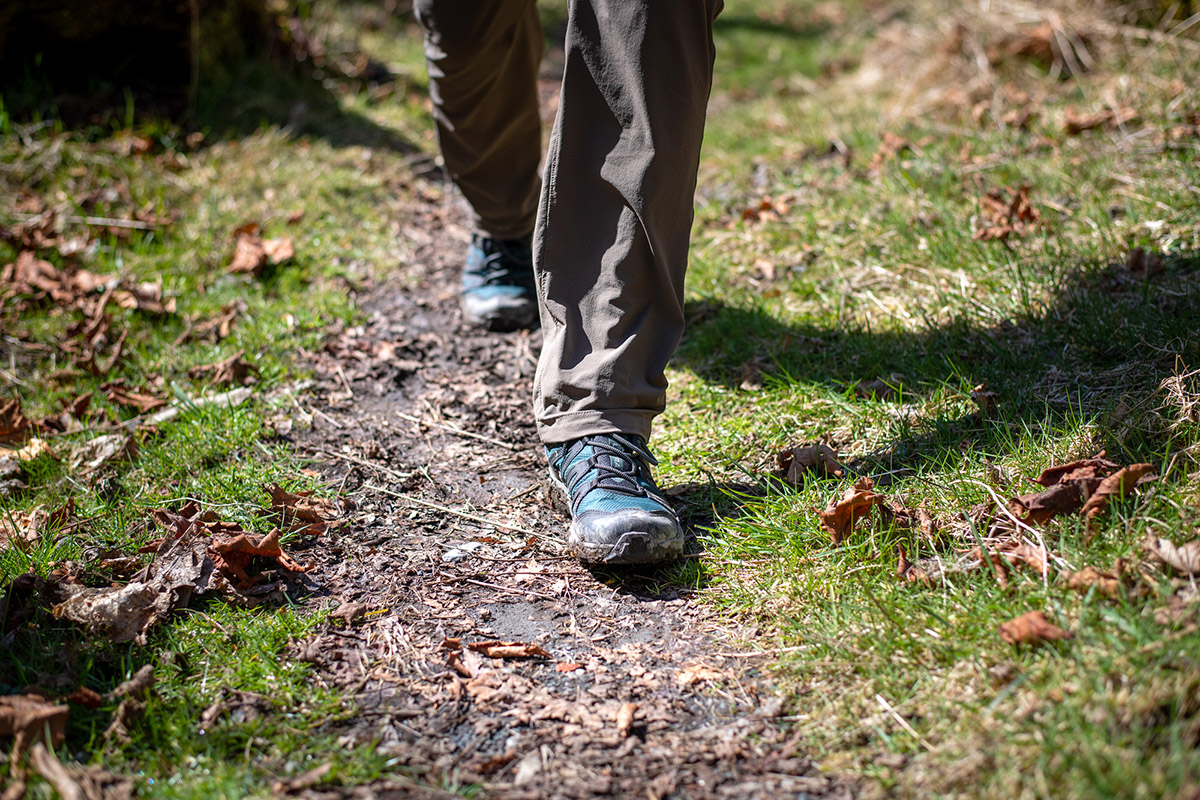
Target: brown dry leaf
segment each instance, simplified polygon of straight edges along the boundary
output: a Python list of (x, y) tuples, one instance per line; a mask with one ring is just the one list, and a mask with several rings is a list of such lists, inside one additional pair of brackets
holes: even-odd
[(40, 540), (42, 531), (52, 519), (41, 505), (27, 511), (0, 511), (0, 553), (10, 544), (25, 553)]
[(122, 461), (133, 461), (137, 455), (137, 442), (127, 433), (121, 432), (100, 436), (80, 444), (72, 451), (69, 463), (72, 470), (81, 477), (86, 477), (96, 472), (107, 465)]
[(13, 443), (22, 442), (29, 430), (31, 422), (22, 413), (20, 400), (13, 399), (0, 404), (0, 443)]
[(874, 483), (869, 477), (862, 477), (850, 488), (846, 489), (840, 500), (832, 501), (824, 511), (818, 512), (823, 527), (829, 532), (834, 545), (839, 545), (852, 530), (857, 520), (869, 513), (871, 508), (882, 502), (882, 496), (873, 491)]
[(618, 734), (622, 739), (629, 735), (639, 705), (634, 702), (628, 702), (621, 705), (616, 714), (615, 720)]
[(218, 342), (226, 338), (231, 334), (233, 324), (248, 307), (243, 300), (237, 300), (222, 307), (221, 311), (216, 314), (198, 322), (190, 318), (187, 323), (187, 329), (174, 341), (177, 346), (194, 341), (205, 341)]
[(208, 552), (208, 539), (187, 522), (188, 526), (178, 537), (169, 537), (157, 546), (152, 562), (126, 586), (101, 589), (89, 589), (76, 585), (57, 584), (54, 589), (66, 597), (51, 609), (54, 615), (81, 624), (90, 632), (117, 642), (134, 641), (144, 643), (147, 630), (170, 615), (176, 609), (186, 606), (192, 597), (215, 590), (224, 592), (235, 600), (244, 601), (217, 570)]
[(263, 490), (270, 495), (272, 512), (280, 517), (283, 527), (290, 531), (301, 530), (305, 533), (316, 535), (322, 533), (343, 516), (342, 510), (336, 500), (314, 497), (311, 490), (291, 493), (276, 484), (271, 486), (264, 486)]
[[(1049, 568), (1049, 553), (1041, 547), (1019, 539), (1010, 539), (996, 545), (994, 551), (989, 551), (990, 558), (994, 561), (999, 558), (1003, 559), (1009, 567), (1027, 566), (1039, 575), (1047, 575)], [(980, 550), (977, 546), (973, 554)]]
[(1106, 510), (1111, 499), (1124, 497), (1148, 476), (1153, 473), (1154, 467), (1148, 462), (1125, 467), (1102, 480), (1083, 506), (1082, 511), (1089, 523)]
[(907, 553), (902, 545), (897, 544), (896, 549), (898, 560), (896, 571), (896, 577), (911, 583), (919, 583), (930, 588), (933, 584), (933, 578), (928, 571), (909, 560)]
[(999, 628), (999, 633), (1002, 640), (1010, 644), (1026, 644), (1037, 645), (1047, 642), (1074, 638), (1074, 633), (1059, 628), (1048, 621), (1041, 611), (1030, 611), (1003, 624)]
[(1057, 484), (1065, 480), (1088, 479), (1101, 479), (1120, 469), (1120, 465), (1105, 458), (1105, 451), (1101, 451), (1096, 456), (1078, 460), (1045, 469), (1034, 482), (1047, 487)]
[(1140, 119), (1140, 114), (1132, 107), (1111, 108), (1091, 113), (1079, 113), (1072, 107), (1067, 107), (1062, 129), (1069, 135), (1077, 135), (1085, 131), (1103, 127), (1108, 128), (1117, 128), (1124, 125), (1136, 122)]
[(899, 388), (904, 384), (904, 376), (892, 373), (887, 380), (879, 379), (859, 382), (854, 385), (854, 391), (857, 396), (864, 399), (888, 400), (898, 396), (900, 392)]
[(287, 261), (294, 257), (295, 253), (293, 241), (290, 237), (281, 237), (277, 238), (264, 240), (262, 244), (268, 262), (272, 264), (277, 265)]
[[(25, 482), (26, 477), (21, 462), (0, 451), (0, 498), (12, 496), (28, 488)], [(0, 545), (4, 544), (0, 540)]]
[(117, 405), (136, 409), (140, 413), (146, 413), (164, 407), (167, 401), (153, 394), (142, 391), (128, 389), (124, 380), (106, 382), (100, 387), (110, 401)]
[(997, 393), (988, 389), (986, 385), (981, 383), (975, 386), (970, 392), (970, 398), (978, 405), (983, 416), (990, 417), (994, 415), (997, 408)]
[(1161, 257), (1153, 253), (1148, 253), (1141, 247), (1137, 247), (1130, 252), (1126, 265), (1129, 272), (1136, 277), (1147, 278), (1158, 276), (1165, 272), (1165, 267)]
[(794, 487), (798, 488), (803, 485), (805, 475), (810, 472), (822, 477), (843, 477), (846, 468), (839, 462), (836, 452), (826, 445), (818, 444), (816, 445), (797, 445), (779, 452), (776, 457), (777, 468), (774, 475)]
[(1010, 499), (1008, 504), (1009, 510), (1014, 516), (1023, 517), (1023, 522), (1036, 524), (1045, 522), (1056, 516), (1070, 514), (1082, 508), (1112, 473), (1121, 469), (1117, 464), (1106, 459), (1103, 451), (1095, 457), (1071, 462), (1046, 469), (1034, 482), (1049, 487), (1044, 491), (1025, 495)]
[(728, 676), (724, 671), (699, 663), (694, 663), (686, 666), (675, 675), (675, 679), (678, 684), (685, 687), (708, 681), (714, 682), (725, 680)]
[(34, 437), (26, 442), (21, 448), (12, 451), (4, 450), (5, 457), (14, 459), (19, 462), (27, 462), (34, 461), (43, 456), (56, 457), (48, 442), (38, 437)]
[(136, 284), (129, 284), (113, 293), (112, 298), (121, 308), (142, 311), (149, 314), (161, 316), (176, 313), (176, 301), (173, 297), (164, 299), (161, 281)]
[(262, 558), (276, 563), (284, 569), (293, 572), (304, 572), (312, 567), (297, 563), (284, 553), (279, 543), (280, 530), (274, 529), (267, 534), (260, 536), (253, 534), (241, 532), (230, 538), (214, 539), (210, 546), (210, 550), (214, 555), (214, 562), (221, 571), (236, 578), (240, 589), (249, 588), (257, 581), (246, 572), (256, 558)]
[(765, 195), (757, 203), (743, 209), (741, 213), (742, 220), (748, 222), (777, 222), (789, 212), (790, 207), (786, 198), (773, 199), (770, 195)]
[(248, 274), (257, 277), (267, 262), (267, 255), (261, 239), (258, 235), (240, 231), (236, 236), (234, 256), (227, 270), (230, 274)]
[(1004, 188), (995, 188), (979, 199), (980, 210), (979, 219), (973, 238), (978, 241), (1005, 240), (1010, 236), (1024, 236), (1040, 219), (1040, 214), (1030, 201), (1029, 196), (1032, 186), (1022, 185), (1015, 192)]
[(61, 744), (64, 739), (69, 710), (68, 706), (50, 702), (39, 694), (19, 694), (0, 697), (0, 737), (12, 737), (14, 741), (13, 749), (14, 757), (19, 757), (28, 748), (41, 740), (48, 728), (53, 746)]
[(1155, 536), (1148, 532), (1142, 543), (1142, 548), (1153, 557), (1177, 571), (1189, 576), (1200, 575), (1200, 538), (1191, 541), (1183, 545), (1176, 545), (1171, 540)]
[(466, 644), (466, 648), (487, 657), (513, 659), (538, 657), (551, 658), (550, 653), (540, 646), (532, 643), (494, 641), (493, 640)]
[(912, 144), (907, 140), (890, 132), (884, 132), (879, 148), (873, 157), (867, 169), (870, 175), (878, 175), (886, 163), (892, 160), (901, 152), (905, 150), (912, 150)]
[(207, 380), (216, 385), (221, 386), (235, 385), (244, 386), (257, 382), (255, 376), (260, 373), (256, 366), (242, 358), (244, 351), (239, 352), (220, 362), (195, 367), (188, 369), (188, 376), (193, 380)]
[(555, 671), (563, 673), (568, 673), (583, 669), (582, 665), (574, 662), (562, 662), (555, 665)]
[(1127, 574), (1127, 560), (1118, 557), (1110, 570), (1101, 570), (1089, 565), (1085, 566), (1078, 571), (1063, 573), (1068, 587), (1078, 592), (1085, 593), (1095, 586), (1098, 592), (1109, 597), (1118, 598), (1131, 585), (1133, 576)]

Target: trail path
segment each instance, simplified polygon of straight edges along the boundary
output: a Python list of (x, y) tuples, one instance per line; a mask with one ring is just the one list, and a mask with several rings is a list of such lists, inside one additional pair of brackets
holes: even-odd
[[(320, 380), (308, 402), (314, 425), (296, 443), (315, 457), (329, 480), (359, 504), (357, 522), (321, 547), (314, 579), (325, 591), (308, 602), (339, 606), (343, 614), (298, 649), (299, 657), (316, 665), (321, 680), (354, 694), (359, 714), (338, 730), (347, 742), (376, 741), (421, 783), (385, 783), (338, 790), (295, 788), (304, 797), (442, 796), (441, 788), (482, 783), (485, 798), (599, 797), (698, 798), (849, 797), (847, 785), (818, 773), (790, 732), (762, 664), (687, 587), (669, 585), (651, 568), (616, 574), (589, 571), (565, 555), (557, 542), (568, 521), (549, 504), (528, 401), (540, 336), (536, 333), (486, 334), (461, 325), (456, 306), (457, 265), (467, 237), (453, 210), (439, 204), (413, 210), (400, 268), (359, 301), (368, 322), (335, 336), (314, 359)], [(489, 641), (537, 644), (548, 656), (493, 659), (461, 645)]]

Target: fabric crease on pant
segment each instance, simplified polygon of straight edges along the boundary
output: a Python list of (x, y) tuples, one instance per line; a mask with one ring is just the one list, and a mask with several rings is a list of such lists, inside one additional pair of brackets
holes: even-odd
[[(684, 285), (698, 163), (714, 56), (712, 28), (721, 0), (570, 0), (562, 87), (537, 208), (534, 253), (544, 343), (535, 378), (534, 411), (540, 438), (548, 445), (600, 433), (630, 433), (649, 438), (653, 418), (665, 408), (665, 368), (682, 334)], [(538, 180), (527, 151), (516, 144), (529, 131), (529, 97), (536, 117), (536, 64), (542, 41), (527, 30), (537, 11), (526, 1), (417, 0), (417, 13), (424, 27), (439, 136), (448, 170), (476, 211), (478, 228), (493, 235), (515, 230), (527, 206), (517, 201)]]

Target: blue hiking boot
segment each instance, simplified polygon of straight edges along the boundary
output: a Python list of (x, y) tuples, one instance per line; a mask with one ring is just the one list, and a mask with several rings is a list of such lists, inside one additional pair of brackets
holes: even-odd
[(535, 328), (538, 323), (538, 311), (532, 262), (531, 235), (520, 239), (503, 241), (473, 234), (463, 271), (460, 298), (464, 321), (494, 331), (510, 331), (522, 328)]
[(626, 434), (601, 434), (546, 447), (551, 483), (568, 505), (572, 521), (568, 533), (567, 550), (585, 563), (613, 565), (658, 563), (678, 558), (683, 552), (684, 534), (678, 519), (651, 477), (650, 466), (657, 463), (640, 437)]

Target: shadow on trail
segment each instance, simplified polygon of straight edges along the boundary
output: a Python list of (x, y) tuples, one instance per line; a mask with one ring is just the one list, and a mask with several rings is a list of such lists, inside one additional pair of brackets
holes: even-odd
[(910, 431), (884, 450), (863, 457), (873, 470), (891, 472), (917, 470), (938, 452), (967, 440), (984, 451), (1011, 447), (1014, 438), (1066, 419), (1092, 417), (1099, 421), (1097, 447), (1108, 447), (1111, 456), (1151, 458), (1170, 450), (1169, 434), (1144, 423), (1159, 408), (1162, 381), (1200, 366), (1200, 252), (1186, 251), (1166, 256), (1164, 273), (1149, 277), (1132, 275), (1123, 264), (1083, 264), (1063, 276), (1056, 291), (1044, 302), (1029, 301), (1030, 310), (989, 326), (964, 318), (916, 332), (878, 331), (865, 328), (832, 329), (820, 324), (785, 324), (761, 308), (731, 306), (713, 298), (687, 304), (688, 332), (674, 362), (707, 380), (737, 390), (752, 363), (766, 386), (805, 382), (853, 397), (856, 383), (884, 379), (900, 390), (897, 397), (879, 401), (894, 409), (940, 392), (963, 395), (980, 383), (997, 394), (998, 413), (991, 419), (978, 414), (910, 419)]

